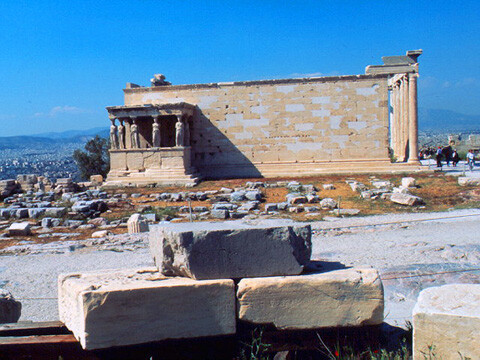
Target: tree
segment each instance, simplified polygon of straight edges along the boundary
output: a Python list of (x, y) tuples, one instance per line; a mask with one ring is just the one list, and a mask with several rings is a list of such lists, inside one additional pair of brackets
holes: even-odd
[(78, 170), (79, 168), (81, 178), (88, 180), (90, 176), (100, 174), (105, 178), (110, 168), (110, 162), (108, 150), (108, 141), (97, 134), (95, 137), (87, 142), (85, 146), (86, 152), (79, 149), (75, 150), (73, 154), (73, 158), (77, 164)]

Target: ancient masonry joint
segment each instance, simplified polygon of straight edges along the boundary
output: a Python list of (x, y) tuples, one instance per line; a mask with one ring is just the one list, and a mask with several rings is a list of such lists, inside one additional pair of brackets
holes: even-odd
[[(126, 105), (107, 107), (111, 123), (110, 138), (111, 169), (107, 178), (107, 185), (194, 184), (201, 178), (224, 178), (294, 176), (336, 173), (350, 173), (414, 171), (418, 169), (418, 150), (417, 87), (418, 66), (417, 59), (422, 50), (408, 51), (405, 56), (382, 57), (384, 64), (367, 66), (365, 75), (327, 77), (186, 85), (171, 85), (163, 75), (155, 75), (150, 88), (128, 83), (124, 92)], [(392, 164), (391, 157), (397, 161)]]

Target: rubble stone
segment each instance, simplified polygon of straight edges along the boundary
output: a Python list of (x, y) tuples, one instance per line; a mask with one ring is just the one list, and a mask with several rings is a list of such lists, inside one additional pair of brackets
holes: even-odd
[(392, 193), (391, 198), (390, 196), (390, 201), (403, 205), (412, 206), (420, 205), (424, 204), (424, 202), (422, 198), (412, 195), (408, 194), (396, 193)]
[(480, 186), (480, 178), (466, 177), (459, 177), (458, 180), (458, 184), (461, 186)]
[(31, 228), (29, 223), (27, 222), (22, 222), (20, 223), (12, 223), (8, 229), (9, 236), (26, 236), (31, 235)]
[(320, 201), (320, 205), (322, 209), (333, 209), (337, 208), (338, 205), (336, 201), (330, 198), (325, 198)]
[(412, 187), (416, 187), (416, 179), (412, 177), (403, 177), (401, 181), (401, 185), (403, 188), (407, 188), (407, 189)]
[(370, 268), (353, 268), (307, 275), (280, 277), (246, 278), (239, 281), (237, 293), (239, 319), (255, 324), (272, 324), (278, 329), (293, 330), (382, 324), (383, 319), (384, 301), (383, 287), (377, 271)]
[(16, 323), (21, 315), (21, 309), (22, 307), (20, 302), (16, 301), (9, 291), (4, 289), (0, 289), (0, 324), (7, 323)]
[(305, 265), (309, 262), (311, 254), (311, 229), (309, 225), (303, 226), (278, 226), (278, 223), (268, 221), (254, 225), (239, 221), (228, 222), (203, 222), (154, 225), (150, 230), (150, 248), (158, 268), (166, 275), (186, 276), (196, 279), (234, 278), (281, 275), (295, 275), (300, 273)]
[(71, 330), (83, 348), (89, 350), (144, 343), (168, 339), (191, 338), (234, 334), (236, 329), (235, 320), (235, 306), (234, 283), (231, 279), (198, 281), (185, 278), (167, 278), (158, 273), (156, 269), (146, 268), (134, 270), (113, 270), (109, 271), (60, 275), (58, 282), (60, 320)]
[(127, 223), (128, 231), (129, 234), (145, 232), (149, 232), (149, 226), (147, 221), (142, 215), (137, 213), (138, 214), (132, 214), (129, 219)]

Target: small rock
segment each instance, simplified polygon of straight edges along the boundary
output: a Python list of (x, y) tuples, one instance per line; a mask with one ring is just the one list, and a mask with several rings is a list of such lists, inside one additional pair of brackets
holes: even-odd
[(107, 230), (99, 230), (101, 231), (97, 231), (93, 233), (92, 233), (91, 237), (94, 238), (102, 238), (106, 237), (112, 233)]
[(322, 209), (333, 209), (337, 208), (338, 205), (336, 201), (330, 198), (325, 198), (320, 201), (320, 205)]
[(27, 222), (22, 222), (20, 223), (12, 223), (8, 229), (7, 230), (9, 234), (9, 236), (26, 236), (31, 235), (31, 227), (29, 223)]
[(323, 188), (326, 190), (334, 190), (335, 188), (333, 184), (323, 184)]
[(230, 214), (229, 211), (230, 210), (222, 209), (215, 209), (211, 210), (210, 214), (213, 218), (220, 219), (228, 219)]
[(263, 195), (262, 194), (259, 190), (255, 190), (251, 191), (247, 191), (245, 194), (246, 199), (252, 201), (257, 201), (261, 200)]
[(276, 203), (267, 203), (269, 204), (265, 204), (265, 210), (266, 212), (270, 212), (278, 210), (278, 207)]
[(405, 177), (401, 179), (402, 185), (402, 187), (405, 188), (416, 187), (416, 179), (412, 177)]
[(403, 205), (410, 206), (420, 205), (424, 204), (424, 202), (422, 198), (412, 195), (408, 194), (392, 193), (392, 196), (390, 197), (390, 201)]
[(21, 315), (21, 309), (22, 307), (20, 302), (16, 301), (9, 291), (4, 289), (0, 289), (0, 324), (7, 323), (16, 323)]

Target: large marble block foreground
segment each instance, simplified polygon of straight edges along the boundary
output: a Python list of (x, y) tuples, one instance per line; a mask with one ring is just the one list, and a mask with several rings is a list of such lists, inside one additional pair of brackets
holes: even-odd
[(237, 309), (239, 319), (256, 324), (273, 324), (276, 328), (289, 330), (368, 325), (374, 325), (382, 323), (383, 319), (384, 301), (383, 287), (377, 271), (370, 268), (352, 268), (309, 275), (242, 279), (238, 284), (237, 297), (238, 304)]
[(151, 226), (150, 231), (150, 248), (157, 267), (166, 275), (186, 276), (195, 279), (237, 278), (282, 275), (296, 275), (301, 273), (304, 266), (310, 261), (311, 251), (311, 229), (309, 225), (303, 226), (279, 226), (277, 222), (264, 222), (254, 225), (239, 221), (228, 222), (209, 222), (181, 223)]
[(433, 351), (439, 359), (480, 359), (480, 284), (452, 284), (429, 288), (422, 291), (413, 310), (413, 345), (414, 359), (431, 358), (423, 355)]
[(166, 278), (154, 268), (134, 270), (111, 270), (96, 272), (59, 275), (58, 285), (59, 317), (74, 334), (84, 349), (96, 349), (158, 341), (166, 339), (189, 338), (234, 334), (236, 330), (235, 321), (235, 298), (234, 281), (227, 279), (198, 281), (186, 278)]

